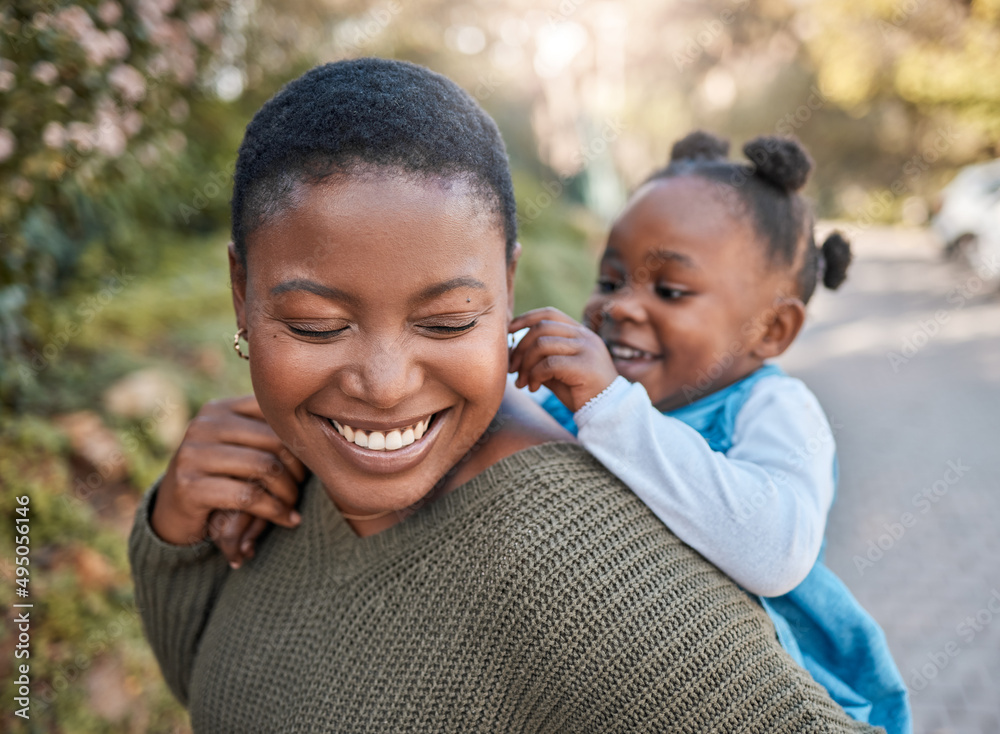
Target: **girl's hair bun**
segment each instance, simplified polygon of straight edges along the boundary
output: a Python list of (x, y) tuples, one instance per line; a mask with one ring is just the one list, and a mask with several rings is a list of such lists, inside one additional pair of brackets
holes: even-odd
[(822, 244), (821, 251), (824, 265), (823, 270), (823, 285), (829, 289), (836, 289), (845, 281), (848, 268), (853, 258), (849, 242), (838, 232), (832, 232)]
[(710, 133), (702, 131), (696, 131), (689, 134), (674, 144), (671, 150), (670, 162), (685, 161), (714, 161), (725, 160), (729, 154), (730, 146), (729, 142)]
[(806, 183), (814, 165), (812, 159), (798, 141), (793, 138), (787, 138), (772, 136), (762, 136), (749, 141), (742, 150), (755, 166), (755, 174), (788, 193), (798, 192)]

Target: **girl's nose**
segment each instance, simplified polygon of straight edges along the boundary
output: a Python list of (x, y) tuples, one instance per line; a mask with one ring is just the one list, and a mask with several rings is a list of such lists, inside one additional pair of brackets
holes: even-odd
[(646, 316), (645, 310), (639, 300), (638, 296), (631, 285), (627, 285), (619, 291), (613, 294), (604, 305), (603, 310), (609, 318), (617, 322), (631, 321), (636, 322), (641, 322), (645, 320)]
[(359, 360), (357, 369), (349, 371), (342, 382), (341, 389), (350, 397), (355, 398), (379, 409), (390, 409), (400, 404), (419, 390), (422, 383), (422, 371), (411, 356), (396, 345), (392, 348), (377, 346), (370, 350)]

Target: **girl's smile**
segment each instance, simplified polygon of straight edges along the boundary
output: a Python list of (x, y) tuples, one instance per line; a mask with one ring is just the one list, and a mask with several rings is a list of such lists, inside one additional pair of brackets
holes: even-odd
[(598, 284), (585, 309), (584, 321), (604, 339), (619, 373), (630, 381), (641, 383), (658, 409), (673, 410), (741, 378), (756, 369), (767, 355), (760, 342), (765, 336), (761, 316), (771, 308), (787, 276), (770, 272), (751, 224), (733, 215), (710, 182), (692, 175), (651, 181), (638, 191), (612, 228), (601, 264)]

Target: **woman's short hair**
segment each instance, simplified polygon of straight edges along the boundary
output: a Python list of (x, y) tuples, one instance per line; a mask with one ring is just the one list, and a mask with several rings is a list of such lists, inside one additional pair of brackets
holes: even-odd
[(506, 151), (496, 124), (474, 99), (452, 81), (425, 68), (406, 62), (371, 57), (326, 64), (315, 68), (288, 84), (259, 110), (246, 129), (236, 162), (232, 203), (232, 237), (239, 260), (245, 266), (247, 240), (253, 231), (294, 204), (295, 191), (304, 184), (317, 184), (337, 175), (400, 175), (465, 181), (503, 228), (508, 261), (512, 255), (517, 235), (516, 209)]

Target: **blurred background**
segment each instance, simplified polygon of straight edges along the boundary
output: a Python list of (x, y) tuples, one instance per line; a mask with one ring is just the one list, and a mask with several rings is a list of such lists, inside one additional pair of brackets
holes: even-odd
[[(128, 573), (125, 543), (140, 494), (161, 472), (192, 414), (209, 398), (250, 392), (246, 366), (232, 354), (232, 316), (225, 251), (232, 166), (243, 129), (256, 109), (285, 82), (317, 63), (369, 54), (413, 60), (457, 80), (495, 117), (507, 142), (518, 200), (524, 252), (517, 289), (517, 310), (551, 304), (577, 316), (592, 285), (607, 226), (634, 187), (667, 159), (671, 143), (696, 127), (728, 135), (738, 147), (758, 134), (797, 135), (818, 162), (807, 191), (821, 217), (845, 230), (858, 248), (854, 271), (841, 292), (817, 294), (808, 327), (782, 364), (813, 387), (831, 416), (840, 450), (842, 481), (830, 522), (828, 561), (882, 624), (913, 696), (917, 732), (1000, 732), (1000, 491), (1000, 241), (1000, 172), (987, 164), (1000, 154), (1000, 2), (996, 0), (735, 0), (490, 2), (287, 0), (154, 0), (78, 2), (12, 0), (0, 8), (0, 470), (3, 702), (0, 729), (29, 732), (187, 732), (187, 715), (169, 695), (141, 635)], [(13, 717), (15, 565), (13, 529), (17, 496), (30, 496), (31, 723)]]

